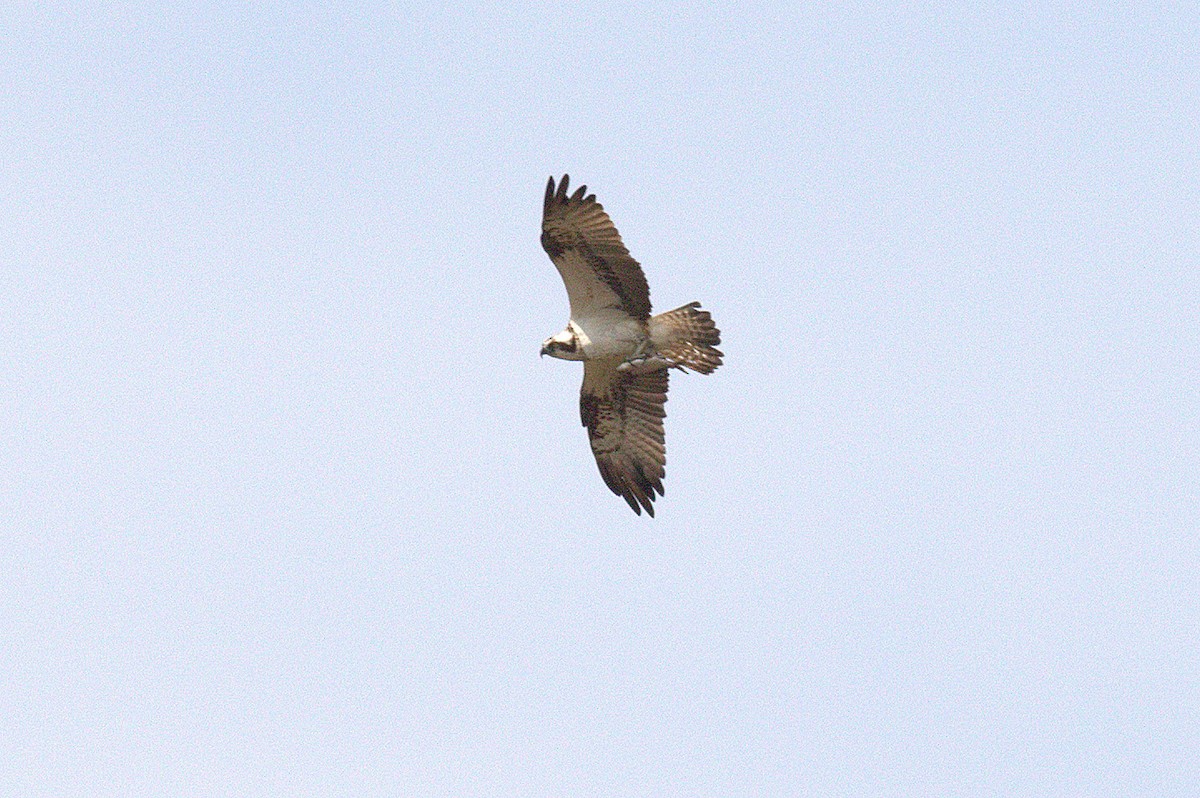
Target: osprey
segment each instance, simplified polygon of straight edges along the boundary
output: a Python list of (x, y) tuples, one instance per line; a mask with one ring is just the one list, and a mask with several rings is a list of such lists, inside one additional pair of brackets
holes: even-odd
[(569, 175), (556, 185), (552, 176), (545, 191), (541, 243), (566, 284), (571, 316), (565, 329), (543, 342), (540, 355), (585, 362), (579, 409), (601, 475), (608, 487), (640, 515), (643, 508), (653, 518), (655, 494), (662, 495), (665, 466), (664, 410), (670, 368), (709, 374), (721, 365), (720, 332), (698, 301), (652, 317), (648, 284), (638, 262), (631, 257), (609, 216), (584, 185), (568, 196)]

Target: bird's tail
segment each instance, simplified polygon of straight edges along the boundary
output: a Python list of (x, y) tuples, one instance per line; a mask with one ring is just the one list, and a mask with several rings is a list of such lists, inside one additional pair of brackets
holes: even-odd
[(650, 335), (659, 354), (681, 368), (690, 369), (703, 374), (709, 374), (722, 364), (723, 353), (715, 347), (720, 341), (720, 332), (707, 311), (700, 309), (700, 302), (693, 302), (676, 309), (653, 316), (650, 320)]

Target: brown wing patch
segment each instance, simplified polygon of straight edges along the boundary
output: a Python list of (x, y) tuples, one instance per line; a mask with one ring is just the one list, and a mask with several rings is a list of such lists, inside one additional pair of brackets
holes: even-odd
[(569, 176), (565, 174), (557, 186), (552, 176), (546, 187), (541, 240), (543, 247), (567, 282), (568, 292), (572, 289), (571, 276), (564, 272), (561, 256), (569, 250), (575, 250), (598, 279), (606, 285), (619, 299), (623, 310), (636, 318), (647, 319), (651, 309), (648, 285), (640, 265), (632, 258), (611, 220), (593, 194), (586, 194), (586, 186), (581, 186), (572, 194), (568, 195)]
[(664, 495), (662, 480), (665, 475), (665, 437), (663, 423), (669, 380), (666, 370), (637, 375), (616, 371), (618, 360), (586, 362), (583, 388), (581, 392), (581, 421), (588, 430), (591, 447), (603, 479), (612, 491), (626, 500), (632, 509), (640, 515), (643, 508), (652, 518), (654, 514), (653, 502), (657, 495)]

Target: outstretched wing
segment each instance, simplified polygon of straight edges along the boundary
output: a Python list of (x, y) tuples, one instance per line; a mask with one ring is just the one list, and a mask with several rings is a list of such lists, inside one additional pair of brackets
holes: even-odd
[(668, 373), (665, 369), (637, 375), (617, 370), (619, 359), (585, 361), (580, 403), (582, 424), (587, 427), (591, 446), (603, 479), (612, 491), (624, 499), (639, 516), (643, 508), (653, 517), (655, 496), (664, 494), (662, 480), (665, 475), (665, 440), (663, 424), (668, 387)]
[(647, 319), (651, 309), (648, 285), (639, 263), (631, 257), (614, 225), (594, 195), (585, 195), (587, 186), (581, 186), (568, 197), (569, 176), (565, 175), (556, 187), (553, 176), (548, 181), (545, 197), (541, 242), (563, 279), (569, 296), (572, 318), (584, 318), (602, 308), (618, 308), (637, 319)]

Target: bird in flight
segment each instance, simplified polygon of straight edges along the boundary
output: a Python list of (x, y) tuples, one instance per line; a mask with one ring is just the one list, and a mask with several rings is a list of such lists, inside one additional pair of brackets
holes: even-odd
[(571, 314), (566, 328), (544, 341), (540, 354), (585, 363), (579, 410), (601, 475), (608, 487), (640, 515), (643, 509), (653, 518), (656, 494), (662, 496), (665, 467), (664, 406), (667, 397), (669, 369), (709, 374), (722, 364), (720, 334), (709, 313), (697, 301), (652, 317), (648, 284), (639, 263), (631, 257), (609, 216), (583, 185), (568, 195), (569, 175), (556, 184), (552, 176), (545, 191), (541, 243), (565, 282)]

